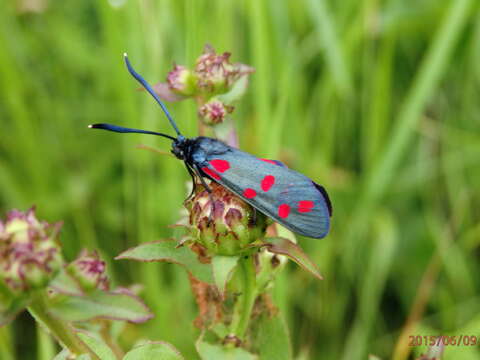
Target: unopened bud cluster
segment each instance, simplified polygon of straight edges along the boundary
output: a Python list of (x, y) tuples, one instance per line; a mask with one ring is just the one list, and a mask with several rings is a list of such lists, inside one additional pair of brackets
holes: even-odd
[(231, 64), (229, 60), (231, 55), (228, 51), (221, 54), (216, 54), (214, 49), (210, 47), (206, 47), (204, 53), (197, 59), (194, 71), (198, 79), (197, 86), (204, 92), (219, 94), (227, 92), (241, 76), (253, 71), (244, 65), (240, 64)]
[[(254, 72), (254, 69), (244, 64), (230, 62), (231, 53), (225, 52), (219, 55), (210, 45), (205, 46), (203, 54), (196, 60), (194, 68), (190, 69), (182, 65), (174, 65), (173, 69), (167, 76), (167, 81), (168, 89), (173, 93), (183, 98), (194, 97), (199, 103), (199, 115), (203, 122), (208, 125), (215, 125), (224, 121), (227, 114), (231, 113), (234, 108), (229, 102), (235, 99), (226, 100), (221, 98), (221, 95), (230, 92), (238, 81), (243, 77)], [(159, 95), (167, 99), (167, 95), (159, 92)]]
[(57, 239), (61, 224), (49, 224), (38, 220), (35, 215), (35, 210), (32, 208), (25, 212), (13, 210), (8, 213), (5, 221), (0, 221), (0, 279), (15, 293), (45, 287), (63, 264), (63, 260)]
[(66, 267), (67, 272), (76, 280), (79, 286), (83, 291), (87, 292), (98, 289), (106, 292), (109, 288), (109, 284), (108, 279), (105, 273), (106, 267), (105, 261), (101, 260), (96, 251), (90, 252), (83, 250), (78, 257)]
[(232, 113), (235, 107), (225, 104), (217, 98), (213, 98), (199, 108), (199, 113), (200, 117), (204, 120), (204, 122), (210, 125), (214, 125), (223, 122), (227, 114)]
[(251, 246), (253, 242), (260, 240), (264, 237), (267, 224), (267, 218), (228, 190), (212, 181), (210, 185), (212, 192), (210, 193), (200, 185), (197, 185), (198, 190), (193, 198), (185, 205), (189, 211), (189, 218), (191, 233), (191, 238), (206, 249), (208, 254), (212, 255), (216, 254), (223, 255), (239, 255)]

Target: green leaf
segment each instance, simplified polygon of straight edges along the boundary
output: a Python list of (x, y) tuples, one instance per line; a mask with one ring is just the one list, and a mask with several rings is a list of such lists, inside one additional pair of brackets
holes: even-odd
[(317, 32), (319, 41), (325, 49), (325, 56), (326, 64), (340, 95), (349, 95), (353, 87), (351, 76), (347, 64), (346, 55), (344, 50), (341, 45), (343, 41), (339, 41), (337, 25), (335, 23), (335, 18), (329, 8), (328, 1), (311, 0), (306, 3), (309, 5), (308, 13), (311, 17), (314, 23), (316, 32)]
[(156, 342), (150, 342), (136, 347), (130, 351), (124, 356), (123, 360), (149, 360), (153, 359), (158, 360), (180, 360), (184, 359), (178, 350), (172, 345), (166, 342), (160, 341)]
[(9, 305), (4, 308), (0, 310), (0, 326), (4, 326), (14, 319), (18, 314), (26, 308), (30, 301), (30, 297), (22, 297), (20, 298), (12, 299)]
[(95, 337), (83, 332), (77, 332), (77, 336), (102, 360), (116, 360), (116, 357), (113, 351), (101, 340)]
[(145, 304), (136, 296), (126, 289), (119, 289), (114, 292), (105, 292), (99, 291), (92, 293), (87, 296), (63, 295), (51, 304), (50, 310), (53, 314), (68, 321), (84, 321), (96, 318), (103, 318), (117, 320), (123, 320), (138, 323), (145, 322), (154, 316)]
[(230, 277), (232, 273), (232, 271), (236, 265), (238, 260), (238, 256), (221, 256), (217, 255), (212, 258), (212, 265), (213, 273), (215, 284), (219, 290), (220, 294), (223, 294), (225, 290), (226, 284)]
[(174, 263), (181, 265), (193, 276), (201, 281), (211, 284), (215, 283), (214, 282), (211, 264), (203, 264), (199, 262), (196, 255), (187, 247), (183, 246), (177, 248), (177, 242), (170, 240), (161, 240), (152, 242), (145, 243), (133, 248), (126, 250), (114, 259), (129, 259), (146, 262), (160, 261)]
[(298, 243), (295, 233), (283, 226), (279, 224), (276, 224), (275, 228), (276, 230), (276, 237), (278, 237), (286, 239), (296, 244)]
[(266, 314), (263, 314), (257, 322), (254, 334), (254, 345), (260, 356), (260, 360), (267, 360), (271, 359), (280, 360), (288, 360), (292, 359), (292, 352), (290, 338), (286, 325), (283, 319), (280, 315), (273, 316), (273, 317)]
[(241, 348), (233, 348), (227, 347), (220, 345), (215, 345), (199, 340), (196, 345), (197, 350), (203, 360), (258, 360), (258, 357), (256, 355), (252, 354)]
[(71, 277), (63, 268), (61, 271), (59, 271), (55, 278), (50, 282), (49, 287), (53, 288), (54, 290), (63, 294), (78, 295), (82, 295), (82, 292), (77, 285), (76, 280)]
[(229, 105), (240, 99), (245, 93), (248, 86), (248, 76), (241, 76), (235, 83), (231, 89), (231, 90), (226, 93), (217, 96), (218, 99), (224, 103), (228, 105)]
[(320, 280), (324, 279), (323, 278), (318, 271), (315, 264), (312, 262), (299, 246), (287, 239), (279, 237), (274, 238), (265, 238), (265, 245), (270, 252), (277, 254), (284, 255), (288, 257), (299, 265), (304, 269), (308, 271)]

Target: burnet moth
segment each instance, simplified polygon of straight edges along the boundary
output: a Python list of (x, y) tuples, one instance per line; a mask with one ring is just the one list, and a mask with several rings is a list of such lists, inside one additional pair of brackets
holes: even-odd
[(93, 124), (88, 127), (123, 133), (139, 133), (157, 135), (172, 140), (172, 147), (171, 151), (176, 157), (184, 162), (192, 180), (196, 174), (208, 191), (209, 189), (203, 178), (207, 178), (218, 183), (237, 195), (256, 209), (292, 231), (302, 235), (314, 238), (324, 238), (329, 231), (332, 206), (327, 193), (325, 189), (307, 177), (289, 168), (281, 162), (276, 160), (262, 159), (232, 147), (217, 139), (206, 137), (184, 138), (165, 106), (147, 82), (132, 67), (126, 54), (124, 54), (126, 65), (130, 73), (153, 97), (162, 109), (176, 133), (177, 137), (157, 132), (127, 128), (109, 124)]

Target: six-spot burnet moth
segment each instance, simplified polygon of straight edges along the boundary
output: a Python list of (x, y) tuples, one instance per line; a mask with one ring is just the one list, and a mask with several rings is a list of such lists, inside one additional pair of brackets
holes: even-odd
[(88, 127), (123, 133), (141, 133), (161, 136), (172, 140), (172, 152), (178, 159), (183, 160), (189, 173), (193, 178), (196, 174), (208, 191), (209, 189), (203, 178), (208, 178), (227, 188), (259, 211), (296, 233), (313, 238), (321, 238), (327, 235), (329, 230), (332, 207), (326, 190), (305, 176), (289, 168), (280, 161), (259, 158), (230, 146), (219, 140), (207, 137), (197, 137), (189, 139), (183, 136), (163, 103), (155, 93), (149, 84), (133, 69), (126, 54), (124, 54), (127, 68), (133, 77), (150, 93), (160, 106), (177, 134), (176, 138), (166, 134), (150, 131), (126, 128), (109, 124), (93, 124)]

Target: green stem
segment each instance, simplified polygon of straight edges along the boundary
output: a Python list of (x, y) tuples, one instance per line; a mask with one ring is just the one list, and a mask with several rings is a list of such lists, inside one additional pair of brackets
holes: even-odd
[(253, 255), (242, 257), (239, 261), (239, 270), (242, 283), (242, 294), (235, 305), (234, 314), (234, 319), (233, 317), (231, 328), (237, 337), (243, 340), (249, 323), (255, 300), (257, 296), (256, 279), (255, 265), (253, 259)]
[(107, 346), (111, 348), (117, 359), (123, 359), (125, 354), (124, 353), (122, 349), (118, 344), (113, 338), (111, 335), (110, 330), (110, 323), (106, 320), (100, 320), (101, 326), (100, 334), (102, 338), (102, 339), (107, 345)]
[(11, 360), (15, 360), (16, 356), (15, 351), (13, 345), (11, 330), (11, 325), (7, 325), (0, 328), (0, 359)]
[(46, 299), (46, 293), (42, 292), (37, 295), (27, 309), (34, 318), (38, 322), (48, 331), (54, 336), (56, 340), (69, 350), (72, 355), (79, 355), (87, 353), (91, 355), (92, 359), (100, 360), (96, 354), (92, 352), (90, 348), (79, 339), (70, 325), (66, 322), (48, 313), (48, 305)]

